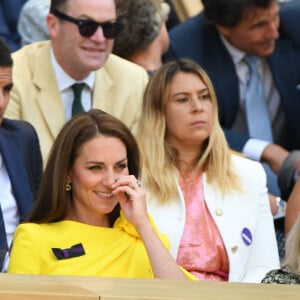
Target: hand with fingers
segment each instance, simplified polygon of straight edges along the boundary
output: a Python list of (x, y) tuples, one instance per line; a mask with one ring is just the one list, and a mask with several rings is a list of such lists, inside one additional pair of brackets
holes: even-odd
[(155, 278), (167, 278), (186, 279), (184, 274), (161, 241), (148, 216), (146, 202), (146, 193), (142, 188), (139, 180), (137, 180), (135, 176), (131, 175), (119, 177), (111, 187), (113, 189), (112, 193), (118, 200), (125, 216), (130, 223), (134, 226), (143, 242), (149, 258), (153, 272)]
[(145, 192), (142, 188), (139, 180), (137, 180), (135, 176), (131, 175), (127, 175), (129, 176), (124, 176), (120, 178), (112, 185), (113, 191), (112, 193), (117, 197), (123, 212), (128, 221), (134, 225), (137, 230), (139, 226), (146, 221), (146, 222), (150, 222), (149, 221), (147, 213), (146, 200), (146, 196)]

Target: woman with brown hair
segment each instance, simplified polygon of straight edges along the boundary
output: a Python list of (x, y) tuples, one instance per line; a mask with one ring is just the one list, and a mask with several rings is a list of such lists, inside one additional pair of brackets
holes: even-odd
[(63, 127), (54, 143), (45, 171), (34, 208), (26, 223), (22, 224), (16, 229), (8, 272), (15, 273), (77, 275), (99, 276), (184, 279), (191, 276), (179, 268), (158, 236), (147, 213), (145, 194), (138, 180), (140, 164), (138, 147), (134, 138), (127, 127), (118, 119), (99, 110), (94, 109), (74, 117)]

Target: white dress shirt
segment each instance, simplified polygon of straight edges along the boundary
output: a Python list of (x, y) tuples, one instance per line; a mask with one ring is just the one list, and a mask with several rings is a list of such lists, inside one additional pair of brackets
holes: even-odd
[(72, 115), (72, 106), (74, 98), (74, 94), (71, 86), (75, 83), (82, 82), (86, 84), (82, 92), (81, 101), (82, 101), (82, 105), (85, 111), (91, 110), (92, 104), (92, 94), (94, 85), (95, 77), (95, 72), (91, 72), (86, 78), (80, 81), (75, 80), (66, 73), (58, 63), (53, 52), (53, 50), (51, 47), (51, 60), (56, 78), (58, 86), (59, 91), (60, 91), (65, 113), (66, 119), (67, 120), (71, 119)]
[(4, 222), (6, 231), (8, 246), (10, 246), (12, 241), (15, 230), (20, 221), (20, 217), (18, 212), (17, 205), (15, 198), (13, 194), (12, 189), (11, 182), (5, 166), (2, 157), (0, 153), (0, 201)]

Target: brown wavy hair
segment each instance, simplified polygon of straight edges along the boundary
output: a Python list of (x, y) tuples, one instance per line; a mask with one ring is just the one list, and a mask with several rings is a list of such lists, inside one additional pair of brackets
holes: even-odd
[[(140, 163), (140, 156), (138, 147), (135, 139), (129, 130), (123, 122), (109, 114), (97, 109), (92, 109), (85, 113), (77, 115), (67, 122), (58, 135), (52, 147), (51, 152), (45, 170), (33, 209), (27, 221), (38, 223), (49, 223), (64, 220), (72, 204), (72, 193), (65, 190), (68, 175), (82, 146), (87, 142), (99, 134), (120, 139), (126, 147), (129, 173), (139, 177)], [(109, 215), (110, 224), (112, 225), (120, 212), (120, 208), (118, 204), (115, 209)]]

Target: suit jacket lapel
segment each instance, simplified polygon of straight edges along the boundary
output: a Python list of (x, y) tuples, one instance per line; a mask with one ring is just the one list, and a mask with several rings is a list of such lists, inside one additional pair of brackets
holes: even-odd
[(66, 121), (65, 118), (64, 110), (54, 71), (51, 63), (50, 52), (50, 43), (41, 48), (36, 60), (33, 73), (34, 73), (33, 81), (36, 86), (38, 91), (37, 96), (37, 101), (44, 119), (48, 126), (50, 131), (54, 138), (55, 138)]
[(236, 74), (235, 67), (230, 55), (221, 40), (219, 34), (216, 30), (209, 28), (205, 28), (203, 32), (203, 41), (202, 39), (204, 49), (202, 65), (207, 72), (213, 82), (216, 93), (219, 106), (220, 121), (223, 127), (231, 127), (235, 120), (239, 105), (239, 91), (238, 78)]
[(294, 82), (290, 79), (297, 78), (296, 74), (292, 73), (297, 71), (292, 67), (295, 62), (293, 59), (294, 55), (290, 53), (294, 50), (293, 49), (290, 41), (286, 40), (278, 40), (274, 52), (268, 59), (273, 76), (277, 87), (281, 95), (286, 95), (284, 94), (289, 93), (293, 90), (297, 91), (296, 90), (297, 82)]
[[(233, 191), (227, 194), (223, 197), (218, 189), (217, 189), (211, 184), (207, 182), (206, 174), (204, 174), (203, 187), (205, 197), (205, 201), (212, 217), (217, 225), (223, 239), (229, 255), (232, 255), (232, 249), (236, 246), (242, 243), (241, 234), (243, 228), (248, 226), (249, 222), (254, 218), (254, 216), (257, 212), (254, 206), (249, 199), (249, 202), (246, 195), (241, 195), (241, 193), (237, 191)], [(218, 217), (215, 212), (219, 207), (224, 215)], [(231, 218), (231, 222), (228, 224), (228, 218)], [(243, 199), (243, 203), (241, 206), (241, 196)]]
[(92, 101), (92, 107), (100, 109), (108, 113), (114, 114), (113, 105), (114, 105), (113, 101), (107, 101), (107, 99), (114, 99), (114, 89), (110, 89), (113, 84), (113, 83), (111, 78), (107, 72), (104, 65), (104, 67), (103, 67), (97, 71), (96, 72), (95, 77), (95, 81), (93, 94)]
[(4, 162), (12, 185), (13, 193), (15, 197), (21, 219), (27, 214), (32, 207), (33, 201), (33, 197), (32, 192), (30, 189), (30, 185), (27, 173), (24, 165), (22, 161), (14, 143), (10, 135), (2, 128), (0, 128), (0, 151)]
[(299, 55), (292, 44), (290, 40), (278, 40), (274, 52), (268, 59), (271, 70), (274, 77), (275, 83), (281, 98), (281, 103), (289, 125), (287, 133), (289, 140), (290, 147), (296, 148), (299, 143), (298, 142), (300, 138), (299, 131), (296, 126), (290, 126), (293, 124), (298, 124), (300, 108), (300, 93), (296, 86), (300, 83), (296, 80), (300, 78), (299, 70), (300, 66), (299, 61)]

